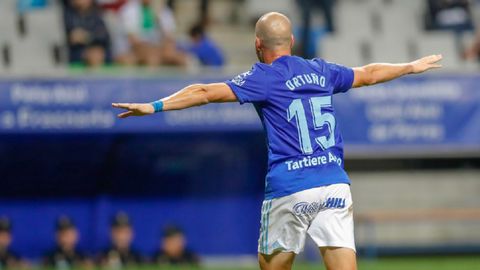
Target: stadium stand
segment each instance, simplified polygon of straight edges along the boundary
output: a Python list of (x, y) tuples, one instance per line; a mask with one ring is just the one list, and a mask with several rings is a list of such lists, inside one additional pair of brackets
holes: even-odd
[(432, 51), (432, 48), (437, 51), (441, 52), (444, 56), (443, 65), (448, 69), (458, 69), (461, 65), (459, 54), (460, 54), (457, 48), (453, 34), (448, 32), (440, 32), (438, 33), (425, 33), (421, 39), (420, 38), (417, 44), (418, 48), (417, 56), (423, 55), (427, 54)]
[[(374, 16), (375, 10), (371, 6), (362, 4), (361, 2), (348, 2), (344, 1), (338, 3), (335, 11), (337, 20), (337, 29), (338, 31), (334, 34), (342, 37), (344, 42), (348, 43), (353, 39), (364, 38), (366, 39), (372, 37), (374, 34)], [(357, 14), (362, 14), (362, 16), (357, 16)]]
[[(459, 40), (459, 36), (449, 31), (425, 32), (422, 25), (422, 17), (425, 6), (421, 1), (379, 1), (343, 1), (338, 4), (336, 12), (338, 20), (338, 31), (318, 43), (318, 54), (327, 59), (348, 65), (359, 65), (369, 62), (385, 61), (402, 62), (430, 53), (434, 50), (444, 55), (444, 65), (447, 70), (455, 70), (472, 67), (461, 60), (460, 56), (464, 46), (463, 41)], [(339, 48), (340, 44), (355, 44), (348, 49), (343, 47)], [(364, 16), (355, 16), (360, 13)], [(352, 51), (351, 47), (358, 48)], [(469, 36), (468, 31), (465, 36)]]
[[(458, 37), (447, 32), (423, 34), (423, 18), (426, 5), (424, 1), (378, 0), (365, 0), (359, 1), (339, 0), (335, 7), (335, 19), (338, 28), (335, 33), (317, 41), (317, 54), (332, 61), (350, 65), (360, 65), (370, 61), (394, 61), (398, 60), (407, 61), (435, 48), (444, 54), (446, 66), (451, 69), (472, 69), (477, 65), (465, 63), (460, 57), (463, 47), (471, 43), (471, 35), (467, 32)], [(50, 1), (47, 8), (26, 11), (24, 15), (25, 36), (19, 34), (18, 17), (14, 1), (0, 1), (0, 46), (6, 47), (12, 66), (10, 70), (16, 73), (31, 73), (42, 67), (42, 73), (54, 73), (66, 65), (65, 38), (61, 18), (61, 9), (57, 1)], [(223, 45), (229, 65), (247, 67), (255, 60), (255, 56), (245, 57), (250, 51), (251, 23), (262, 13), (274, 5), (276, 10), (285, 12), (298, 24), (300, 20), (295, 1), (284, 0), (270, 3), (254, 1), (244, 1), (242, 5), (234, 1), (217, 1), (211, 6), (212, 22), (209, 33), (216, 42)], [(195, 21), (195, 17), (181, 16), (182, 13), (196, 7), (195, 1), (177, 1), (176, 18), (178, 26), (177, 36), (185, 40), (186, 32)], [(105, 16), (113, 38), (117, 37), (119, 31), (115, 13), (107, 12)], [(240, 15), (238, 20), (232, 18), (239, 8), (243, 9), (246, 16)], [(477, 6), (472, 7), (473, 18), (478, 18), (480, 13)], [(28, 51), (38, 47), (36, 54), (29, 55)], [(5, 68), (6, 64), (2, 61), (1, 65)], [(62, 65), (58, 66), (59, 61)]]
[(0, 69), (6, 70), (6, 67), (8, 64), (5, 58), (8, 58), (10, 52), (12, 47), (11, 41), (16, 37), (17, 33), (16, 21), (17, 17), (15, 13), (10, 11), (13, 10), (13, 6), (10, 1), (0, 1), (0, 47), (2, 50), (2, 57), (0, 63)]
[(270, 11), (273, 5), (277, 11), (286, 14), (290, 16), (294, 15), (296, 8), (295, 1), (283, 0), (268, 0), (260, 2), (253, 0), (247, 0), (246, 3), (246, 10), (253, 22), (254, 21), (263, 14)]
[(398, 41), (390, 38), (382, 37), (378, 37), (371, 45), (372, 58), (372, 62), (404, 62), (408, 59), (412, 59), (416, 56), (411, 48), (411, 40), (407, 39), (406, 40)]
[(369, 59), (369, 48), (367, 40), (354, 39), (348, 41), (340, 37), (334, 36), (327, 37), (318, 45), (321, 51), (321, 55), (326, 59), (330, 61), (349, 66), (359, 66), (364, 63)]

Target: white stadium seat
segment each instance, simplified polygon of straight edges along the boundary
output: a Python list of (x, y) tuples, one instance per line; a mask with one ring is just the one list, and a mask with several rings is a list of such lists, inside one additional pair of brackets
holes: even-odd
[(37, 39), (32, 39), (26, 38), (24, 39), (16, 39), (12, 40), (11, 53), (11, 67), (12, 71), (16, 73), (20, 73), (24, 72), (30, 74), (48, 74), (49, 71), (53, 71), (56, 67), (52, 53), (52, 49), (48, 44)]
[(2, 75), (6, 75), (8, 70), (4, 65), (2, 61), (0, 61), (0, 77), (1, 79)]
[(373, 34), (373, 17), (374, 11), (369, 5), (365, 5), (361, 3), (347, 2), (339, 2), (335, 10), (336, 16), (336, 29), (339, 35), (358, 38), (359, 37), (371, 37)]
[[(421, 12), (424, 10), (413, 10), (409, 8), (405, 8), (404, 6), (389, 5), (382, 9), (382, 12), (377, 13), (381, 16), (382, 28), (382, 35), (385, 36), (398, 39), (413, 38), (411, 37), (417, 38), (421, 37), (421, 33), (423, 26), (421, 19)], [(410, 2), (409, 0), (405, 2)]]
[(453, 69), (458, 68), (462, 65), (460, 57), (455, 41), (454, 37), (452, 33), (444, 32), (437, 33), (427, 33), (422, 36), (422, 38), (417, 41), (417, 50), (418, 54), (417, 57), (433, 54), (442, 54), (444, 58), (442, 61), (443, 66), (445, 70)]
[[(2, 4), (0, 4), (0, 42), (4, 42), (9, 40), (15, 37), (17, 28), (16, 27), (16, 22), (17, 18), (15, 10), (13, 8), (9, 8), (9, 6)], [(1, 3), (5, 0), (0, 0)]]
[(27, 30), (27, 36), (30, 38), (40, 39), (44, 41), (49, 43), (62, 44), (65, 42), (65, 36), (64, 32), (62, 14), (60, 8), (54, 6), (52, 7), (30, 11), (25, 13), (25, 17)]
[(17, 18), (15, 10), (15, 6), (14, 1), (10, 1), (0, 0), (0, 75), (4, 75), (9, 69), (4, 66), (3, 57), (3, 49), (5, 45), (11, 48), (11, 40), (17, 37), (17, 31), (16, 22)]
[[(62, 14), (60, 8), (56, 5), (52, 5), (47, 8), (31, 10), (24, 14), (26, 32), (24, 36), (19, 36), (16, 32), (9, 34), (8, 41), (10, 49), (10, 56), (11, 66), (8, 70), (18, 74), (48, 74), (58, 68), (55, 63), (55, 59), (53, 54), (55, 46), (63, 46), (65, 42), (65, 36), (63, 27)], [(3, 18), (0, 17), (0, 22), (3, 22)], [(17, 13), (12, 10), (11, 14)]]
[(424, 11), (425, 7), (426, 7), (427, 1), (415, 0), (388, 0), (384, 2), (392, 6), (403, 8), (408, 10), (417, 11)]
[(359, 66), (365, 64), (365, 60), (361, 52), (362, 41), (354, 39), (347, 39), (340, 36), (330, 36), (323, 39), (319, 42), (319, 46), (317, 50), (319, 55), (323, 58), (328, 61), (337, 63), (348, 66)]
[(410, 61), (415, 56), (409, 51), (408, 40), (402, 39), (398, 39), (381, 37), (375, 39), (371, 42), (372, 62), (383, 62), (400, 63)]
[(288, 16), (292, 16), (296, 9), (296, 5), (295, 1), (287, 0), (264, 0), (260, 1), (256, 0), (246, 0), (246, 8), (247, 12), (251, 18), (257, 18), (261, 15), (268, 12), (275, 11), (284, 13)]

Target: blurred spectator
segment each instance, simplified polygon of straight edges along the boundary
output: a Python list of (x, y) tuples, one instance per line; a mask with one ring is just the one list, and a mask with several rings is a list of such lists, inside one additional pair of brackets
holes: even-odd
[(167, 6), (163, 6), (155, 7), (153, 0), (131, 0), (121, 8), (119, 12), (121, 22), (123, 25), (123, 33), (121, 39), (114, 39), (121, 44), (116, 44), (117, 50), (117, 61), (124, 64), (130, 64), (135, 63), (150, 66), (157, 66), (161, 64), (168, 65), (186, 65), (186, 55), (177, 49), (174, 37), (175, 25), (173, 14)]
[(107, 10), (111, 10), (115, 12), (119, 10), (122, 6), (128, 2), (128, 0), (96, 0), (97, 3), (102, 9)]
[(70, 63), (84, 63), (90, 66), (95, 67), (100, 66), (109, 61), (110, 55), (110, 39), (108, 31), (99, 11), (92, 0), (70, 0), (70, 4), (65, 7), (64, 20), (66, 31), (69, 56)]
[(310, 44), (315, 43), (312, 39), (312, 12), (316, 9), (321, 9), (324, 15), (325, 21), (325, 30), (328, 32), (333, 32), (334, 28), (333, 7), (335, 3), (335, 0), (297, 0), (297, 4), (299, 5), (301, 11), (302, 17), (302, 29), (300, 39), (300, 53), (303, 57), (307, 58), (311, 58), (315, 57), (315, 48), (311, 48)]
[[(203, 27), (205, 27), (210, 23), (209, 8), (210, 1), (208, 0), (200, 0), (199, 3), (200, 5), (198, 9), (199, 13), (198, 14), (198, 20)], [(168, 7), (172, 10), (174, 11), (176, 2), (175, 0), (168, 0), (167, 3)]]
[(480, 31), (479, 33), (478, 31), (472, 44), (468, 44), (466, 49), (464, 51), (464, 55), (463, 55), (466, 60), (473, 61), (479, 61), (480, 59)]
[(473, 28), (473, 22), (470, 8), (470, 4), (468, 0), (428, 0), (428, 5), (426, 17), (426, 26), (427, 30), (453, 30), (457, 31), (472, 30)]
[(18, 269), (22, 267), (22, 264), (19, 258), (10, 250), (10, 246), (12, 241), (11, 228), (11, 224), (9, 219), (3, 216), (0, 220), (0, 269)]
[(188, 49), (189, 52), (196, 56), (202, 65), (207, 66), (222, 66), (224, 63), (224, 57), (222, 52), (216, 43), (211, 39), (207, 35), (204, 30), (205, 28), (200, 24), (194, 26), (189, 30), (189, 35), (191, 39), (191, 44)]
[(166, 227), (163, 231), (163, 238), (161, 243), (161, 247), (159, 251), (155, 257), (155, 263), (162, 265), (186, 265), (199, 266), (199, 259), (197, 255), (187, 249), (186, 248), (186, 240), (183, 232), (180, 228), (176, 226), (171, 225)]
[(56, 269), (67, 269), (76, 268), (89, 269), (93, 268), (93, 263), (83, 254), (76, 249), (79, 238), (79, 233), (73, 221), (68, 216), (60, 216), (56, 222), (56, 248), (46, 256), (44, 262), (46, 266)]
[(140, 254), (131, 249), (131, 245), (134, 237), (134, 233), (128, 217), (125, 213), (119, 212), (114, 217), (111, 224), (111, 247), (102, 254), (101, 261), (102, 266), (111, 269), (120, 269), (128, 266), (132, 266), (143, 263), (145, 261)]

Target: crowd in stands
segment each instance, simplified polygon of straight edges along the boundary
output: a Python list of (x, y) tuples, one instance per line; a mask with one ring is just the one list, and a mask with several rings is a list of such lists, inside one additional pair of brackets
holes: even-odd
[[(193, 60), (203, 66), (222, 66), (225, 62), (223, 52), (213, 40), (208, 37), (207, 30), (209, 26), (208, 11), (208, 1), (200, 1), (200, 12), (198, 22), (192, 25), (189, 34), (190, 39), (183, 42), (176, 41), (176, 24), (173, 9), (175, 5), (173, 0), (163, 2), (152, 0), (19, 0), (19, 12), (34, 8), (46, 8), (51, 1), (60, 1), (63, 11), (63, 19), (69, 63), (96, 67), (108, 64), (114, 64), (131, 66), (135, 65), (153, 67), (162, 65), (183, 67)], [(106, 22), (105, 16), (115, 17), (114, 23), (110, 24)]]
[[(459, 39), (464, 32), (473, 32), (477, 30), (473, 13), (473, 6), (478, 3), (468, 0), (427, 0), (427, 8), (425, 12), (425, 29), (431, 31), (452, 31), (457, 34)], [(480, 60), (480, 32), (477, 31), (476, 36), (471, 44), (459, 45), (459, 53), (462, 54), (463, 58), (467, 60)], [(460, 40), (456, 43), (461, 43)]]
[[(480, 34), (476, 26), (479, 22), (475, 20), (474, 12), (474, 8), (479, 9), (480, 1), (474, 0), (418, 0), (424, 2), (425, 9), (423, 12), (424, 30), (429, 31), (437, 31), (452, 32), (456, 34), (458, 54), (467, 60), (480, 60)], [(302, 27), (297, 42), (300, 45), (297, 52), (304, 57), (311, 58), (316, 56), (315, 48), (317, 43), (313, 39), (312, 19), (313, 13), (320, 11), (324, 18), (324, 31), (327, 33), (334, 33), (336, 20), (334, 11), (335, 5), (342, 0), (296, 0), (301, 14)], [(475, 32), (477, 31), (476, 37), (472, 41), (462, 42), (462, 33)], [(382, 0), (387, 5), (395, 1), (403, 1), (401, 0)]]
[[(134, 236), (134, 232), (128, 216), (123, 212), (119, 212), (112, 219), (110, 227), (110, 236), (111, 242), (109, 247), (105, 250), (97, 254), (88, 254), (78, 249), (77, 245), (81, 236), (73, 220), (67, 216), (61, 216), (56, 220), (55, 227), (55, 247), (43, 257), (40, 263), (41, 267), (48, 269), (56, 269), (60, 270), (71, 269), (96, 269), (97, 266), (103, 269), (122, 269), (135, 266), (148, 264), (158, 266), (160, 270), (164, 266), (199, 266), (200, 262), (199, 257), (194, 253), (186, 248), (186, 239), (182, 230), (178, 227), (174, 225), (169, 225), (162, 229), (162, 238), (160, 242), (158, 251), (151, 257), (144, 255), (137, 251), (132, 247), (132, 243)], [(33, 265), (10, 250), (10, 246), (14, 237), (11, 232), (12, 226), (10, 221), (6, 216), (0, 219), (0, 269), (31, 269)]]
[[(60, 2), (63, 10), (63, 18), (66, 37), (66, 49), (68, 53), (68, 61), (72, 64), (79, 64), (94, 67), (110, 64), (126, 66), (174, 66), (183, 67), (195, 63), (205, 66), (221, 66), (225, 64), (225, 58), (221, 48), (208, 34), (209, 30), (214, 23), (209, 15), (210, 0), (195, 1), (199, 6), (190, 16), (196, 17), (197, 21), (191, 25), (189, 31), (182, 34), (189, 39), (178, 41), (179, 32), (176, 25), (177, 1), (173, 0), (158, 1), (154, 0), (17, 0), (20, 12), (32, 7), (39, 7), (54, 2)], [(425, 4), (424, 17), (425, 31), (454, 31), (458, 33), (475, 30), (475, 22), (473, 14), (473, 6), (479, 4), (471, 0), (423, 0)], [(312, 21), (315, 12), (320, 12), (324, 23), (324, 33), (335, 33), (336, 26), (335, 8), (340, 0), (295, 0), (300, 17), (299, 31), (296, 41), (296, 54), (309, 58), (317, 56), (316, 48), (318, 41)], [(472, 60), (477, 59), (480, 52), (480, 36), (474, 40), (458, 46), (459, 55), (463, 55), (465, 59)], [(387, 4), (396, 0), (382, 0)], [(107, 18), (115, 18), (112, 24)]]

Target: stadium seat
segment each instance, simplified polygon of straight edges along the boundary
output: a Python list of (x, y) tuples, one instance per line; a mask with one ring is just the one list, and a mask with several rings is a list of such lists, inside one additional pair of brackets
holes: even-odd
[(11, 40), (17, 37), (17, 23), (16, 25), (17, 16), (15, 10), (15, 5), (12, 5), (13, 1), (0, 1), (0, 72), (4, 73), (8, 70), (4, 63), (3, 54), (3, 50), (5, 46), (10, 49), (11, 52)]
[(285, 14), (290, 17), (295, 16), (297, 6), (295, 1), (285, 0), (264, 0), (260, 1), (256, 0), (248, 0), (246, 3), (246, 9), (248, 14), (251, 19), (255, 20), (265, 13), (272, 11), (272, 6), (274, 11), (281, 12)]
[[(381, 10), (383, 11), (378, 13), (381, 17), (381, 25), (382, 35), (388, 37), (392, 38), (396, 38), (400, 40), (407, 38), (420, 38), (422, 29), (421, 14), (421, 10), (413, 10), (402, 5), (388, 5)], [(415, 2), (413, 1), (403, 1), (406, 2)]]
[(409, 10), (413, 12), (418, 12), (422, 13), (426, 7), (426, 2), (428, 1), (408, 0), (379, 0), (382, 1), (387, 5), (385, 6), (392, 6), (402, 8), (406, 10)]
[(372, 62), (382, 62), (401, 63), (406, 62), (412, 60), (415, 56), (409, 49), (409, 41), (404, 39), (399, 39), (382, 37), (376, 39), (371, 43), (372, 49)]
[(31, 74), (41, 72), (45, 73), (55, 69), (58, 58), (62, 58), (59, 48), (64, 47), (65, 39), (60, 7), (53, 5), (46, 8), (29, 11), (24, 14), (25, 24), (25, 36), (15, 36), (9, 39), (10, 45), (12, 71), (16, 73), (24, 72)]
[(442, 63), (445, 70), (449, 70), (461, 67), (462, 63), (454, 37), (452, 33), (444, 32), (440, 32), (436, 33), (425, 33), (422, 38), (418, 40), (417, 45), (417, 57), (433, 54), (442, 54), (444, 58), (443, 57)]
[(17, 16), (15, 11), (3, 3), (5, 1), (0, 1), (0, 42), (4, 42), (9, 40), (15, 37), (16, 35), (16, 29), (17, 31), (16, 22)]
[(336, 28), (339, 35), (358, 38), (359, 37), (366, 38), (370, 37), (374, 34), (373, 29), (373, 15), (375, 11), (373, 8), (368, 5), (365, 5), (361, 3), (351, 2), (339, 2), (335, 10), (337, 23)]
[(53, 73), (57, 68), (54, 60), (52, 47), (47, 43), (40, 41), (42, 40), (31, 38), (24, 38), (20, 39), (13, 39), (11, 49), (11, 68), (14, 73), (23, 73), (35, 75), (36, 74), (46, 74)]
[(240, 27), (228, 27), (217, 25), (212, 27), (211, 34), (211, 38), (217, 42), (217, 44), (221, 44), (226, 57), (228, 63), (234, 63), (236, 67), (241, 68), (248, 68), (257, 61), (255, 54), (254, 47), (254, 36), (251, 29), (247, 29)]
[(56, 6), (50, 6), (52, 7), (41, 9), (35, 10), (25, 13), (26, 26), (27, 36), (30, 38), (40, 39), (45, 42), (57, 44), (63, 44), (65, 41), (65, 36), (63, 26), (62, 14), (60, 8)]
[(7, 71), (7, 67), (5, 67), (3, 62), (1, 60), (0, 63), (0, 78), (7, 73), (8, 69)]
[(347, 38), (340, 36), (329, 36), (321, 40), (318, 46), (317, 50), (317, 54), (328, 61), (337, 63), (349, 66), (359, 66), (365, 64), (369, 59), (362, 54), (362, 48), (369, 45), (366, 43), (359, 39), (355, 39)]

